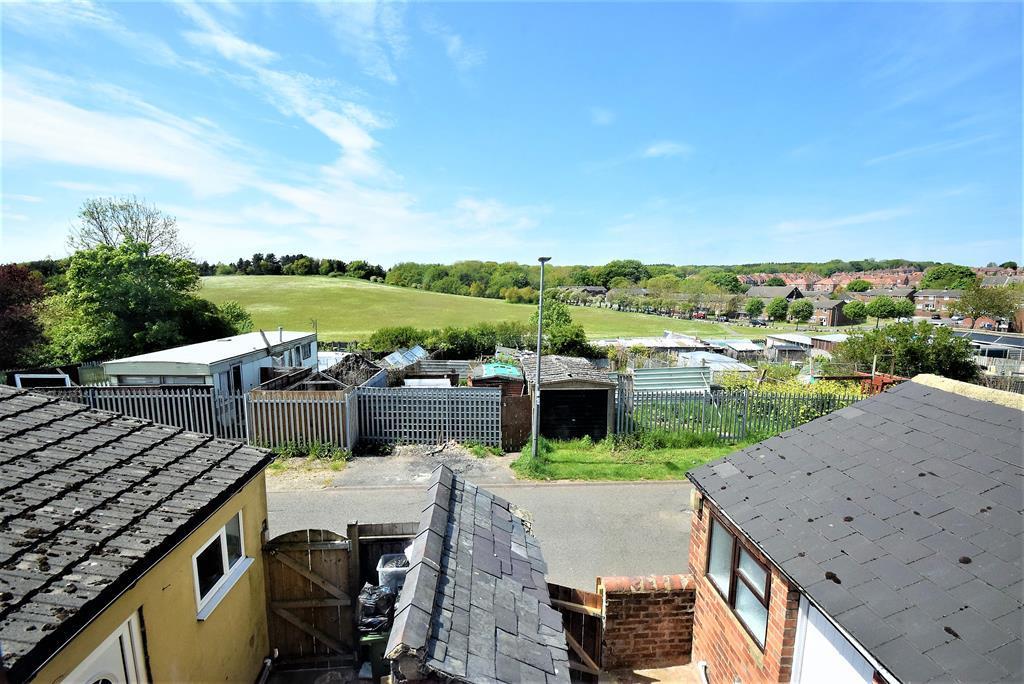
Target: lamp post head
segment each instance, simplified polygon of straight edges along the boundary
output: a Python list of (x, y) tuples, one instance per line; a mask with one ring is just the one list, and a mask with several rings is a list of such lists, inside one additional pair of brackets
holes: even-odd
[(543, 264), (551, 260), (551, 257), (539, 257), (538, 260), (541, 264)]

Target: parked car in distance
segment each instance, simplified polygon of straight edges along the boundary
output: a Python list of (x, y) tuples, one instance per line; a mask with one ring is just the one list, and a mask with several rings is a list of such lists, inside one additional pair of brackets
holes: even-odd
[(964, 318), (964, 316), (960, 314), (954, 314), (949, 318), (954, 321), (962, 321)]
[(749, 324), (753, 327), (767, 327), (766, 321), (759, 319), (752, 319)]
[(931, 315), (931, 320), (940, 320), (941, 318), (940, 314), (936, 314), (938, 313)]
[(726, 316), (718, 316), (716, 319), (717, 322), (728, 322), (731, 320)]
[(692, 313), (691, 316), (692, 319), (696, 319), (701, 320), (706, 319), (706, 314), (707, 313), (698, 311)]
[(897, 322), (902, 323), (910, 323), (914, 321), (911, 317), (901, 317), (899, 318), (898, 318)]

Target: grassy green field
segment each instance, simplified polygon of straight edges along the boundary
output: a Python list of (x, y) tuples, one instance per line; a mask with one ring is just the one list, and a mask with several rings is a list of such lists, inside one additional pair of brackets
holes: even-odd
[[(383, 285), (355, 279), (314, 276), (217, 276), (204, 278), (201, 294), (215, 303), (236, 300), (248, 310), (257, 328), (270, 329), (280, 326), (294, 330), (311, 329), (313, 318), (317, 321), (320, 338), (324, 340), (349, 340), (364, 339), (380, 326), (409, 325), (424, 328), (467, 325), (480, 322), (512, 320), (527, 321), (535, 310), (533, 305), (511, 304), (498, 300), (451, 295)], [(764, 336), (764, 330), (741, 327), (584, 307), (574, 307), (572, 312), (575, 320), (582, 324), (591, 338), (660, 335), (667, 330), (710, 337), (739, 336), (749, 337)]]

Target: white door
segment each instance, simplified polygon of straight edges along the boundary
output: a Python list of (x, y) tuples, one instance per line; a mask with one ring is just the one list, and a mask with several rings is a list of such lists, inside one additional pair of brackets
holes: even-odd
[(133, 615), (111, 635), (91, 654), (62, 681), (71, 684), (144, 684), (146, 680), (141, 647), (141, 639), (137, 614)]
[(796, 656), (791, 682), (813, 684), (824, 682), (831, 684), (871, 684), (875, 669), (832, 624), (819, 610), (809, 604), (806, 597), (801, 597), (800, 611), (798, 619)]

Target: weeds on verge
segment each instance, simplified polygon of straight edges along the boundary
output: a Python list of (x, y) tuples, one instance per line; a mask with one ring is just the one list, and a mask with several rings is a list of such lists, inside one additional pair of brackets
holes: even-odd
[(351, 455), (348, 451), (332, 444), (316, 441), (308, 443), (300, 442), (289, 442), (270, 449), (275, 455), (275, 459), (268, 468), (272, 471), (279, 471), (284, 469), (286, 464), (290, 459), (303, 458), (309, 463), (326, 463), (331, 470), (338, 471), (344, 468)]
[(476, 441), (462, 442), (462, 446), (473, 455), (478, 458), (484, 458), (488, 456), (501, 456), (505, 454), (501, 448), (496, 446), (486, 445)]

